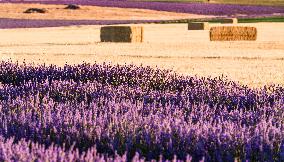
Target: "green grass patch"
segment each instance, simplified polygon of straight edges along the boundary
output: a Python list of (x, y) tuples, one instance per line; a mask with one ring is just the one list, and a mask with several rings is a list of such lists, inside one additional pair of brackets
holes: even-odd
[[(268, 17), (264, 18), (238, 18), (238, 22), (241, 23), (251, 23), (268, 22), (284, 22), (284, 17)], [(155, 23), (159, 24), (167, 24), (180, 23), (197, 22), (202, 22), (217, 23), (221, 23), (220, 18), (217, 18), (213, 19), (189, 19), (191, 20), (185, 19), (173, 20), (169, 20), (157, 22)]]
[(265, 18), (245, 18), (239, 19), (239, 23), (250, 23), (265, 22), (284, 22), (284, 17), (269, 17)]

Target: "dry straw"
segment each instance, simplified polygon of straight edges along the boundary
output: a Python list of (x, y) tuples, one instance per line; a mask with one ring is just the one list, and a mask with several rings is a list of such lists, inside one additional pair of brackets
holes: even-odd
[(102, 27), (100, 33), (101, 42), (143, 42), (143, 27), (139, 26), (104, 26), (106, 27)]
[(188, 30), (209, 30), (209, 23), (207, 22), (189, 22), (188, 25)]
[(239, 41), (246, 40), (253, 41), (257, 39), (257, 29), (254, 27), (235, 26), (222, 26), (218, 27), (212, 27), (210, 30), (210, 40), (213, 41)]

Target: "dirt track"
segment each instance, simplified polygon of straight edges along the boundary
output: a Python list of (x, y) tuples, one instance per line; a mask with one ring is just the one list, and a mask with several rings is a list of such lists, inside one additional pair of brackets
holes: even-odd
[(153, 24), (143, 25), (145, 29), (145, 42), (136, 44), (122, 43), (100, 43), (99, 34), (100, 26), (83, 26), (52, 28), (32, 29), (22, 29), (0, 30), (0, 55), (2, 60), (7, 60), (9, 59), (30, 62), (63, 65), (64, 63), (75, 64), (85, 62), (108, 62), (124, 64), (124, 63), (131, 64), (129, 63), (148, 65), (155, 67), (172, 69), (182, 74), (204, 76), (214, 76), (226, 75), (230, 79), (255, 87), (261, 86), (274, 83), (284, 85), (284, 23), (261, 23), (257, 24), (239, 24), (244, 25), (254, 26), (258, 28), (258, 37), (257, 41), (251, 42), (209, 42), (209, 31), (187, 31), (187, 24), (179, 24), (157, 25)]

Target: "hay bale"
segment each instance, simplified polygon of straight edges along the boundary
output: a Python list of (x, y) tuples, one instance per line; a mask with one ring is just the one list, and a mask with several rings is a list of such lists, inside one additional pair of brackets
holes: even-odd
[(229, 18), (225, 19), (220, 19), (220, 22), (223, 24), (237, 24), (238, 23), (238, 19), (236, 18)]
[(70, 4), (68, 5), (63, 9), (77, 10), (80, 9), (80, 6), (74, 4)]
[(254, 27), (235, 26), (221, 26), (219, 27), (212, 27), (210, 30), (210, 41), (255, 41), (257, 38), (257, 29)]
[(207, 22), (189, 22), (188, 25), (188, 30), (209, 30), (209, 23)]
[(139, 26), (104, 26), (106, 27), (102, 27), (100, 33), (101, 42), (143, 42), (143, 27)]
[(25, 11), (23, 12), (26, 13), (45, 13), (48, 11), (46, 9), (40, 8), (30, 8)]

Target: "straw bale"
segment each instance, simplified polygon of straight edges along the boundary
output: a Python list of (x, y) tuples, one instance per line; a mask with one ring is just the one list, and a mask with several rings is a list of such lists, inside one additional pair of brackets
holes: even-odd
[(257, 29), (254, 27), (235, 26), (221, 26), (217, 27), (212, 27), (210, 30), (210, 40), (213, 41), (243, 41), (241, 40), (253, 41), (257, 39)]
[(188, 25), (188, 30), (209, 30), (209, 23), (207, 22), (189, 22)]
[(225, 19), (220, 19), (220, 22), (223, 24), (237, 24), (238, 23), (238, 19), (236, 18), (229, 18)]
[(100, 33), (101, 42), (143, 42), (143, 27), (139, 26), (106, 26), (101, 28), (101, 35)]
[(76, 10), (80, 9), (80, 6), (73, 4), (68, 4), (64, 9)]
[(26, 13), (45, 13), (48, 11), (46, 9), (42, 8), (28, 8), (28, 9), (23, 12)]

